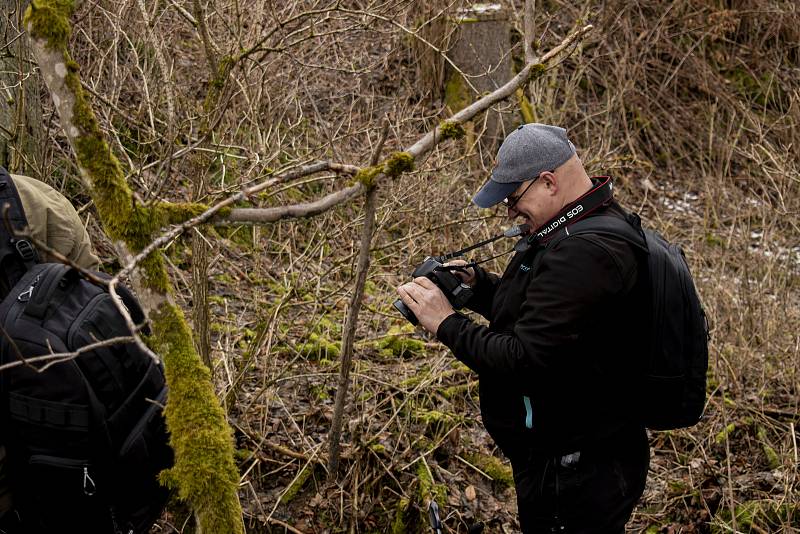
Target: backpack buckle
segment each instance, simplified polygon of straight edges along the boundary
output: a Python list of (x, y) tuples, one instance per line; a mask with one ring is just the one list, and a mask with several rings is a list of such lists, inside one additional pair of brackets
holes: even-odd
[(35, 261), (36, 257), (36, 251), (32, 244), (28, 241), (24, 239), (15, 240), (14, 244), (17, 252), (25, 263)]

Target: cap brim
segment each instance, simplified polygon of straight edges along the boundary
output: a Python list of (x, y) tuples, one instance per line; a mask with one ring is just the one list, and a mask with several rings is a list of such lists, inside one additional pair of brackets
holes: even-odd
[(499, 203), (509, 196), (519, 187), (519, 183), (500, 183), (490, 179), (472, 198), (473, 203), (482, 208), (489, 208)]

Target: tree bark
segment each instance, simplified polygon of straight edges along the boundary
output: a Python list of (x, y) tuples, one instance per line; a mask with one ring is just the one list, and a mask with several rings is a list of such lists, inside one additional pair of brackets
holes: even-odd
[[(202, 363), (193, 345), (191, 332), (181, 310), (173, 302), (170, 283), (160, 250), (141, 258), (140, 269), (133, 278), (140, 300), (153, 325), (152, 345), (163, 358), (170, 392), (165, 412), (172, 447), (175, 453), (175, 465), (161, 475), (163, 481), (191, 506), (198, 518), (198, 531), (210, 534), (243, 534), (244, 528), (238, 494), (239, 476), (233, 456), (233, 439), (225, 415), (215, 395), (208, 370)], [(59, 0), (34, 0), (26, 11), (25, 26), (32, 39), (33, 50), (85, 182), (90, 186), (91, 195), (107, 234), (113, 240), (124, 263), (154, 239), (154, 234), (170, 219), (161, 207), (141, 205), (126, 182), (119, 162), (106, 143), (96, 118), (83, 93), (77, 66), (66, 51), (71, 29), (72, 3)]]
[(33, 65), (28, 36), (24, 33), (21, 22), (24, 3), (20, 0), (0, 0), (0, 164), (13, 172), (31, 175), (41, 179), (41, 166), (43, 158), (43, 143), (44, 137), (42, 112), (40, 100), (41, 80)]
[[(535, 0), (525, 0), (524, 13), (524, 36), (523, 34), (525, 62), (529, 63), (534, 60), (536, 47), (535, 26)], [(534, 81), (529, 82), (528, 97), (533, 100)]]
[[(359, 254), (356, 272), (356, 281), (345, 321), (342, 343), (340, 373), (334, 404), (334, 411), (329, 434), (329, 449), (328, 478), (335, 480), (338, 473), (340, 450), (340, 443), (343, 419), (349, 388), (349, 375), (352, 365), (353, 349), (359, 314), (370, 263), (370, 250), (376, 224), (377, 190), (376, 184), (372, 184), (367, 190), (364, 208), (364, 225), (362, 230)], [(372, 156), (371, 166), (376, 165), (378, 161), (389, 130), (389, 121), (385, 119), (380, 139)]]

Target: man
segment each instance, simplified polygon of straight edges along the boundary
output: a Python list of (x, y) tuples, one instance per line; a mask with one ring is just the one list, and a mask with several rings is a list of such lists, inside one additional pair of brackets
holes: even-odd
[[(10, 175), (17, 189), (28, 223), (31, 236), (36, 242), (44, 244), (74, 264), (84, 269), (97, 270), (99, 263), (97, 256), (93, 253), (88, 234), (74, 208), (66, 198), (47, 184), (26, 176)], [(13, 530), (17, 519), (12, 511), (13, 507), (12, 495), (9, 490), (5, 463), (6, 453), (5, 447), (0, 442), (0, 533)], [(40, 259), (46, 262), (59, 261), (44, 251), (39, 251)], [(4, 297), (9, 288), (0, 275), (0, 297)], [(0, 166), (0, 182), (9, 179), (9, 174)]]
[(501, 145), (491, 178), (472, 200), (484, 209), (505, 201), (509, 219), (521, 219), (534, 231), (522, 240), (501, 278), (478, 268), (466, 270), (460, 277), (475, 290), (468, 307), (490, 320), (485, 327), (454, 311), (440, 289), (425, 277), (397, 288), (402, 300), (416, 315), (421, 325), (452, 350), (455, 356), (479, 375), (482, 419), (489, 433), (511, 462), (514, 472), (521, 528), (524, 533), (553, 532), (586, 533), (622, 532), (644, 488), (650, 458), (646, 430), (636, 416), (634, 390), (645, 344), (647, 297), (639, 277), (638, 252), (620, 236), (584, 234), (568, 237), (569, 223), (601, 214), (623, 218), (627, 215), (611, 196), (610, 178), (589, 178), (563, 128), (540, 124), (526, 124), (513, 131)]

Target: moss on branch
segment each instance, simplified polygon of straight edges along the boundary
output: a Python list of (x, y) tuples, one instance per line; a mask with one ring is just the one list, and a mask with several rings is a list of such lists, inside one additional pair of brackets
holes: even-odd
[(26, 13), (24, 23), (29, 29), (31, 37), (45, 40), (49, 49), (65, 48), (71, 33), (71, 26), (69, 19), (75, 9), (72, 0), (59, 0), (41, 1), (33, 0)]
[(404, 173), (412, 171), (414, 168), (414, 157), (410, 154), (406, 152), (395, 152), (386, 160), (383, 166), (383, 170), (386, 175), (395, 178)]
[(204, 532), (235, 533), (241, 532), (238, 498), (232, 489), (238, 486), (239, 476), (234, 460), (233, 438), (222, 409), (217, 401), (210, 379), (210, 373), (197, 356), (186, 321), (180, 309), (173, 305), (165, 304), (151, 317), (153, 324), (153, 336), (151, 343), (164, 359), (167, 378), (170, 388), (169, 399), (165, 411), (170, 430), (170, 441), (176, 455), (176, 465), (161, 474), (161, 480), (183, 500), (191, 503), (200, 520)]
[(361, 183), (368, 190), (372, 189), (375, 185), (377, 176), (383, 171), (383, 165), (376, 165), (374, 166), (368, 167), (360, 169), (355, 176), (355, 181)]
[[(243, 527), (237, 492), (239, 478), (234, 459), (231, 432), (213, 389), (208, 369), (203, 365), (193, 345), (191, 333), (182, 312), (167, 298), (171, 288), (160, 252), (156, 251), (141, 262), (142, 286), (160, 297), (151, 302), (150, 317), (153, 323), (153, 335), (147, 342), (163, 357), (170, 391), (165, 413), (176, 460), (173, 468), (161, 474), (161, 479), (194, 509), (203, 532), (226, 534), (241, 534)], [(113, 240), (123, 243), (130, 252), (137, 253), (150, 243), (162, 226), (201, 213), (206, 207), (199, 205), (159, 205), (148, 207), (138, 204), (124, 177), (121, 165), (108, 146), (94, 114), (82, 90), (77, 63), (71, 60), (67, 48), (74, 5), (71, 0), (33, 0), (25, 13), (24, 23), (35, 44), (46, 80), (54, 95), (64, 128), (76, 154), (78, 164), (91, 189), (91, 195), (106, 232)]]
[(440, 137), (442, 140), (453, 139), (458, 139), (464, 137), (466, 133), (464, 127), (460, 124), (453, 121), (442, 121), (439, 126)]
[(547, 68), (545, 64), (541, 63), (537, 63), (532, 66), (529, 73), (528, 78), (528, 82), (534, 81), (542, 76), (546, 72)]

